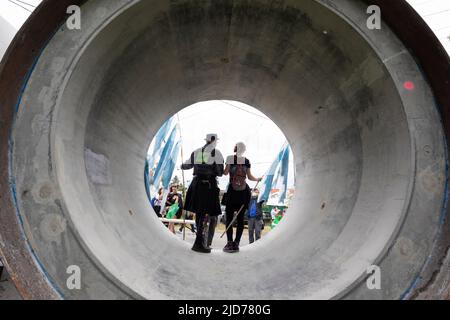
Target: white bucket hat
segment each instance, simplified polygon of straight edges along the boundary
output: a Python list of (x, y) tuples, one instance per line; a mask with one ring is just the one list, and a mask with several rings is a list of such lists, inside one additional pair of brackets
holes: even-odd
[(208, 142), (216, 141), (220, 140), (219, 139), (217, 134), (207, 134), (207, 136), (205, 140)]

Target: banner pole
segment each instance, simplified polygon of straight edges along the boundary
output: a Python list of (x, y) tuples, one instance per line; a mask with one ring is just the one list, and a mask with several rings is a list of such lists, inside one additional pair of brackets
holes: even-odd
[[(182, 208), (183, 216), (183, 240), (187, 239), (186, 238), (186, 210), (184, 209), (185, 205), (186, 197), (186, 186), (185, 181), (184, 170), (181, 170), (182, 174), (183, 188), (183, 210)], [(181, 149), (180, 147), (181, 155), (181, 159), (182, 165), (184, 162), (184, 153), (183, 142), (182, 131), (179, 114), (178, 112), (177, 117), (177, 121), (179, 132), (181, 144)]]

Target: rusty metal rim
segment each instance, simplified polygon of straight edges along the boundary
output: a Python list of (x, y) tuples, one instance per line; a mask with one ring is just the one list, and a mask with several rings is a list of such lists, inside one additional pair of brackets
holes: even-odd
[[(13, 190), (9, 180), (9, 168), (10, 134), (13, 127), (16, 109), (28, 77), (46, 44), (66, 19), (66, 8), (70, 5), (81, 5), (88, 0), (44, 0), (17, 34), (0, 64), (0, 111), (2, 116), (0, 120), (0, 252), (4, 257), (5, 265), (21, 295), (26, 299), (60, 299), (59, 295), (38, 263), (27, 241), (24, 230), (16, 211)], [(432, 89), (440, 111), (446, 136), (450, 138), (450, 82), (450, 58), (430, 28), (406, 1), (372, 0), (362, 0), (368, 4), (374, 4), (381, 7), (384, 20), (416, 59)], [(437, 260), (445, 259), (445, 249), (450, 240), (450, 221), (447, 217), (449, 208), (445, 204), (442, 216), (442, 227), (433, 252), (430, 256)], [(413, 297), (415, 291), (423, 291), (440, 263), (430, 263), (431, 259), (424, 266), (422, 272), (407, 291), (403, 297)]]
[(0, 253), (4, 258), (5, 266), (23, 299), (61, 299), (61, 296), (44, 271), (27, 240), (24, 229), (16, 210), (14, 188), (9, 178), (10, 174), (10, 137), (18, 104), (27, 81), (41, 53), (54, 34), (65, 20), (67, 7), (73, 4), (80, 5), (86, 0), (44, 0), (31, 16), (25, 25), (19, 30), (12, 43), (6, 52), (0, 65), (0, 111), (2, 116), (0, 120), (0, 194)]
[[(434, 33), (427, 24), (411, 6), (405, 1), (373, 0), (362, 0), (369, 5), (378, 5), (381, 9), (383, 20), (388, 24), (390, 28), (408, 49), (422, 71), (424, 77), (428, 82), (433, 92), (441, 117), (446, 139), (445, 143), (448, 148), (448, 143), (450, 136), (450, 95), (447, 94), (450, 90), (450, 57)], [(417, 297), (419, 293), (427, 291), (427, 287), (432, 285), (437, 273), (439, 273), (442, 262), (445, 259), (450, 241), (450, 225), (448, 199), (449, 201), (449, 172), (447, 163), (446, 196), (443, 202), (443, 208), (440, 218), (441, 227), (431, 252), (421, 271), (399, 299), (412, 299)], [(450, 151), (447, 147), (447, 160), (450, 159)], [(437, 293), (429, 292), (433, 296)], [(444, 300), (449, 298), (443, 295)]]

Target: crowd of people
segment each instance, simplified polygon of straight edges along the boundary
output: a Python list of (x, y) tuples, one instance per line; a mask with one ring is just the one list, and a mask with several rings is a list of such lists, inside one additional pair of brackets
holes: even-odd
[[(156, 196), (150, 201), (158, 217), (164, 217), (168, 220), (166, 224), (170, 231), (175, 233), (175, 225), (170, 220), (177, 219), (195, 219), (195, 224), (191, 226), (182, 223), (178, 232), (182, 232), (184, 226), (189, 227), (196, 236), (192, 249), (197, 252), (206, 253), (211, 252), (211, 247), (219, 217), (222, 213), (221, 203), (225, 209), (227, 243), (223, 249), (224, 252), (231, 253), (238, 252), (244, 228), (244, 219), (246, 214), (248, 220), (249, 244), (261, 239), (261, 233), (264, 227), (263, 208), (264, 200), (259, 201), (259, 191), (256, 187), (252, 190), (246, 181), (260, 182), (263, 177), (255, 177), (252, 173), (250, 160), (244, 156), (246, 149), (245, 143), (240, 142), (235, 145), (233, 154), (224, 159), (221, 153), (217, 148), (218, 138), (216, 134), (209, 134), (206, 138), (206, 144), (193, 152), (188, 160), (182, 164), (181, 170), (193, 170), (193, 179), (187, 191), (185, 203), (177, 185), (171, 186), (170, 191), (164, 204), (164, 193), (161, 188)], [(224, 175), (229, 177), (229, 182), (227, 190), (220, 201), (220, 191), (217, 178)], [(273, 221), (281, 219), (283, 212), (275, 207), (272, 211)], [(236, 233), (232, 227), (236, 223)]]
[[(175, 184), (170, 187), (169, 193), (166, 198), (165, 204), (163, 207), (164, 197), (164, 192), (163, 188), (160, 188), (157, 195), (151, 199), (151, 204), (156, 214), (159, 218), (174, 219), (180, 219), (185, 218), (182, 216), (183, 212), (183, 198), (182, 194), (178, 191), (178, 185)], [(175, 234), (175, 226), (173, 222), (165, 223), (171, 232)], [(186, 211), (186, 219), (192, 219), (192, 213)], [(189, 227), (192, 233), (195, 233), (195, 225), (191, 226), (193, 227)], [(178, 231), (179, 233), (183, 232), (184, 225), (181, 225)]]

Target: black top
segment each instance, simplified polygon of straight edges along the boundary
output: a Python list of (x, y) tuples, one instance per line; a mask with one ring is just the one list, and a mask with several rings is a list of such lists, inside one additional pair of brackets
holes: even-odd
[(180, 209), (184, 208), (183, 207), (183, 203), (182, 194), (180, 193), (172, 193), (171, 191), (167, 197), (166, 205), (173, 205), (175, 202), (174, 196), (177, 195), (178, 197), (178, 204)]
[(228, 156), (226, 161), (227, 165), (230, 165), (230, 183), (233, 178), (238, 164), (243, 164), (246, 168), (246, 173), (251, 168), (251, 164), (249, 160), (246, 158), (239, 158), (236, 156)]
[(218, 177), (222, 176), (224, 171), (224, 160), (221, 152), (217, 149), (208, 150), (208, 144), (202, 148), (196, 150), (190, 155), (190, 160), (185, 163), (181, 166), (182, 170), (187, 170), (194, 169), (193, 175), (202, 178), (206, 179)]

